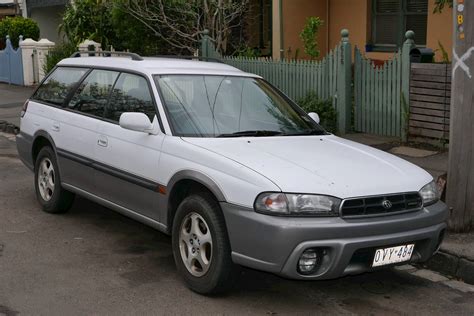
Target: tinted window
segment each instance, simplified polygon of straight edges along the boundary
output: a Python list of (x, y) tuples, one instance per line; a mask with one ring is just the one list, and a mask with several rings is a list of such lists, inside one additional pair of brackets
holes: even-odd
[(140, 112), (144, 113), (153, 121), (155, 114), (155, 109), (146, 79), (137, 75), (122, 73), (116, 83), (113, 90), (110, 101), (106, 109), (105, 118), (118, 122), (122, 113), (127, 112)]
[(105, 107), (108, 101), (111, 89), (119, 73), (118, 72), (101, 70), (93, 70), (82, 83), (80, 87), (77, 90), (67, 106), (67, 108), (73, 109), (81, 112), (100, 117), (103, 116)]
[(88, 70), (88, 69), (79, 68), (59, 67), (50, 75), (38, 89), (33, 98), (38, 101), (42, 101), (56, 105), (62, 105), (64, 102), (68, 94), (75, 85), (82, 77)]

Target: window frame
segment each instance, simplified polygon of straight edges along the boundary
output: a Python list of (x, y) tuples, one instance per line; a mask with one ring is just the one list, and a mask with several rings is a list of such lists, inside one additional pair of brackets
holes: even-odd
[[(409, 15), (422, 15), (419, 13), (408, 12), (407, 6), (407, 0), (400, 0), (398, 11), (395, 15), (397, 15), (397, 21), (398, 25), (397, 30), (397, 40), (396, 44), (381, 44), (375, 42), (376, 36), (376, 20), (377, 16), (392, 15), (387, 13), (381, 13), (377, 14), (377, 0), (371, 0), (371, 38), (370, 43), (372, 46), (372, 52), (396, 52), (400, 49), (404, 42), (405, 38), (405, 32), (402, 30), (406, 27), (407, 17)], [(426, 47), (426, 45), (417, 44), (418, 47)], [(429, 10), (427, 9), (426, 15), (429, 16)], [(429, 0), (426, 0), (428, 5), (429, 5)], [(426, 27), (427, 30), (427, 24)]]
[[(82, 66), (78, 65), (56, 65), (53, 69), (41, 82), (35, 90), (30, 98), (33, 101), (45, 105), (64, 110), (70, 112), (82, 115), (109, 123), (119, 125), (119, 122), (105, 118), (104, 116), (97, 116), (93, 115), (73, 109), (67, 108), (66, 106), (70, 101), (78, 89), (93, 70), (113, 71), (118, 72), (117, 78), (115, 80), (111, 90), (108, 95), (107, 106), (110, 101), (111, 95), (117, 81), (121, 74), (125, 73), (139, 76), (145, 79), (151, 96), (153, 105), (155, 109), (155, 115), (157, 116), (161, 132), (166, 135), (165, 131), (157, 104), (155, 95), (152, 88), (152, 85), (148, 77), (144, 74), (140, 72), (128, 69), (111, 67), (90, 66), (86, 65)], [(34, 96), (38, 90), (57, 68), (79, 68), (88, 70), (73, 87), (66, 97), (62, 105), (57, 105), (39, 100), (34, 99)]]

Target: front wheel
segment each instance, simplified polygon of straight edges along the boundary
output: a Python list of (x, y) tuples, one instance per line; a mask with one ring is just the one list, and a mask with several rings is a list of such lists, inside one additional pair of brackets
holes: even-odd
[(215, 294), (226, 291), (233, 283), (235, 279), (235, 268), (231, 258), (231, 251), (224, 219), (218, 204), (208, 193), (198, 193), (185, 198), (179, 206), (173, 223), (172, 240), (173, 254), (178, 271), (190, 289), (201, 294)]

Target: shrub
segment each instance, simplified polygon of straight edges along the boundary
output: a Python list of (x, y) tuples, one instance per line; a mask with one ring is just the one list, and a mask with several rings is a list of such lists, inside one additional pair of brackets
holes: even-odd
[(61, 44), (57, 44), (53, 49), (49, 51), (48, 55), (46, 57), (46, 61), (44, 65), (43, 70), (45, 74), (49, 73), (56, 65), (58, 62), (65, 58), (66, 58), (70, 57), (73, 53), (77, 51), (77, 47), (74, 44), (67, 42)]
[(331, 100), (322, 100), (313, 92), (309, 92), (306, 96), (302, 98), (297, 101), (300, 107), (308, 113), (311, 112), (315, 112), (319, 115), (320, 119), (320, 124), (328, 131), (332, 133), (337, 133), (337, 112), (332, 105)]
[(304, 52), (309, 55), (313, 59), (320, 57), (320, 51), (318, 45), (318, 35), (320, 28), (323, 24), (323, 20), (318, 17), (309, 17), (306, 21), (305, 25), (300, 35), (300, 39), (302, 40), (304, 47)]
[(34, 40), (38, 40), (40, 35), (40, 31), (38, 26), (36, 22), (31, 19), (27, 18), (19, 17), (7, 17), (0, 21), (0, 42), (4, 43), (7, 35), (9, 35), (13, 46), (17, 49), (19, 42), (19, 36), (23, 34), (23, 38), (31, 38)]

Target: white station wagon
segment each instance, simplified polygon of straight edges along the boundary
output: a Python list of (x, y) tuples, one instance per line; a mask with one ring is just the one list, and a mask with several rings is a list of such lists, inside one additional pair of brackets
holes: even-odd
[(330, 134), (319, 125), (317, 113), (307, 114), (293, 102), (259, 76), (219, 63), (163, 58), (142, 58), (134, 53), (116, 57), (79, 57), (65, 59), (48, 75), (24, 106), (21, 116), (21, 131), (17, 138), (18, 151), (24, 163), (34, 172), (37, 198), (45, 212), (60, 213), (69, 209), (76, 194), (88, 198), (172, 236), (172, 247), (177, 270), (191, 289), (204, 295), (219, 292), (231, 287), (238, 265), (270, 272), (287, 278), (309, 280), (327, 279), (369, 271), (403, 262), (420, 262), (428, 260), (438, 248), (443, 237), (448, 213), (446, 205), (439, 201), (437, 189), (430, 175), (416, 166), (392, 155)]

